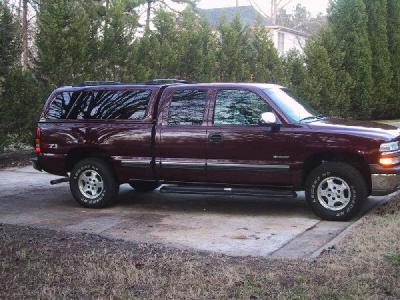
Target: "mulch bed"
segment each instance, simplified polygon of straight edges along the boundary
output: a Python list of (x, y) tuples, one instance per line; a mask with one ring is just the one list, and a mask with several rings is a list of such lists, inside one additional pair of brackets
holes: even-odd
[(13, 167), (26, 166), (30, 164), (31, 164), (31, 159), (33, 156), (33, 152), (30, 150), (23, 150), (19, 151), (11, 152), (0, 153), (0, 169)]

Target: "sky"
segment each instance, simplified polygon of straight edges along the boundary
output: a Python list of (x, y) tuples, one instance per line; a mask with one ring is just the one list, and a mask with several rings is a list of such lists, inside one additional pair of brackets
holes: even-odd
[[(293, 0), (291, 4), (286, 7), (287, 11), (290, 11), (299, 3), (306, 7), (314, 16), (321, 12), (326, 15), (326, 10), (328, 6), (329, 0)], [(201, 8), (210, 8), (223, 7), (236, 6), (236, 0), (200, 0), (198, 6)], [(270, 11), (266, 9), (268, 0), (253, 0), (253, 2), (256, 2), (262, 10), (263, 9), (267, 13)], [(239, 0), (239, 5), (250, 5), (249, 0)]]

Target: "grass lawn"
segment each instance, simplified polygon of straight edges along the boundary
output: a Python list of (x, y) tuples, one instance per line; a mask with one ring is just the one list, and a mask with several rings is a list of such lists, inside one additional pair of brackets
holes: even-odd
[(342, 240), (336, 248), (326, 252), (316, 260), (283, 260), (256, 258), (236, 258), (220, 255), (167, 248), (161, 245), (153, 245), (109, 240), (95, 235), (83, 234), (73, 234), (8, 225), (0, 225), (0, 299), (19, 298), (99, 298), (115, 298), (222, 299), (233, 298), (256, 299), (274, 298), (305, 299), (375, 299), (400, 298), (400, 195), (368, 217), (355, 229), (353, 234)]

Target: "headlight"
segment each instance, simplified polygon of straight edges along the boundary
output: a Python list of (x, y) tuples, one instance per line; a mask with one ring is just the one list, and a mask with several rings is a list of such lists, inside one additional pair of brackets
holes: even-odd
[(388, 143), (384, 143), (380, 145), (380, 152), (391, 152), (399, 150), (399, 142), (390, 142)]

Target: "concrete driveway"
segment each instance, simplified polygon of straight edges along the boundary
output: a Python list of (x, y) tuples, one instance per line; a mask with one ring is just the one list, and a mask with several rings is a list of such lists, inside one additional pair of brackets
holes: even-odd
[[(328, 222), (319, 220), (308, 208), (303, 196), (292, 200), (265, 199), (249, 197), (213, 196), (162, 194), (157, 191), (149, 193), (137, 193), (128, 185), (121, 186), (119, 200), (113, 207), (100, 210), (85, 209), (77, 204), (70, 193), (68, 184), (64, 183), (56, 186), (50, 186), (49, 181), (58, 177), (38, 172), (29, 167), (0, 170), (0, 223), (25, 225), (62, 231), (95, 233), (109, 238), (152, 243), (161, 243), (169, 246), (217, 252), (235, 256), (307, 257), (331, 240), (349, 226), (353, 222)], [(384, 197), (370, 197), (367, 202), (364, 213), (385, 199)]]

